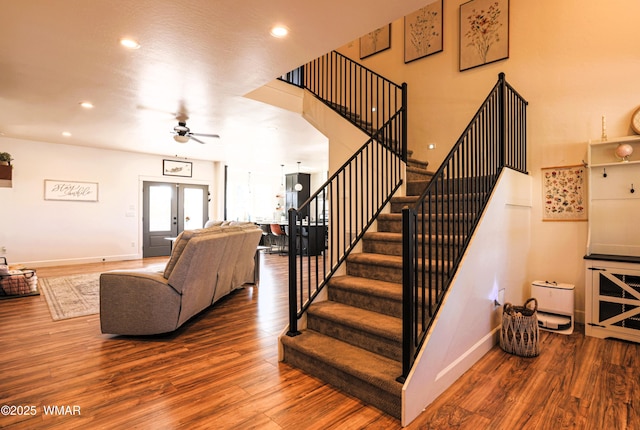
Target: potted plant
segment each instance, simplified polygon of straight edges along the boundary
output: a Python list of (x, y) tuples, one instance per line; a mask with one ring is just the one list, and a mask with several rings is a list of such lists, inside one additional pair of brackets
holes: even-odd
[(0, 152), (0, 165), (4, 165), (7, 166), (11, 164), (10, 162), (13, 160), (10, 154), (6, 152)]

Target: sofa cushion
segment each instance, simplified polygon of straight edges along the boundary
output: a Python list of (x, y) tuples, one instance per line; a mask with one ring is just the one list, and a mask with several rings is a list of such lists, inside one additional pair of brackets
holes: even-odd
[(262, 231), (256, 224), (247, 224), (240, 227), (243, 231), (243, 241), (241, 250), (238, 256), (237, 262), (234, 266), (232, 281), (232, 288), (238, 288), (247, 282), (251, 282), (254, 280), (255, 260), (254, 258), (256, 254), (257, 248), (262, 237)]
[(180, 317), (178, 323), (179, 325), (200, 311), (211, 305), (217, 287), (219, 267), (224, 256), (227, 252), (228, 234), (200, 234), (191, 238), (187, 244), (182, 255), (167, 281), (172, 288), (182, 295)]
[(195, 236), (220, 233), (223, 230), (218, 225), (213, 227), (193, 230), (185, 230), (179, 234), (174, 242), (170, 258), (165, 267), (164, 276), (168, 280), (175, 266), (182, 254), (186, 245), (191, 238)]

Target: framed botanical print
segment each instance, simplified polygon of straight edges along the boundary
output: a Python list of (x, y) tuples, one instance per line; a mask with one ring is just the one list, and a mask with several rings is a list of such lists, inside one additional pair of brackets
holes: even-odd
[(391, 24), (388, 24), (373, 31), (364, 36), (360, 37), (359, 41), (360, 43), (360, 60), (370, 56), (390, 48), (391, 44)]
[(586, 168), (583, 164), (574, 166), (552, 167), (542, 169), (542, 177), (543, 221), (587, 221), (586, 184)]
[(508, 58), (509, 54), (509, 0), (473, 0), (460, 5), (459, 68), (462, 71)]
[(404, 61), (406, 63), (443, 51), (443, 0), (438, 0), (430, 4), (409, 15), (405, 16), (404, 21)]

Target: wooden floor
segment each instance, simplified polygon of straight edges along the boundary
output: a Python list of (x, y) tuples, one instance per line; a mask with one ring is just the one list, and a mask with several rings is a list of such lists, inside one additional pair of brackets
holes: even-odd
[[(286, 257), (263, 254), (260, 286), (241, 289), (201, 314), (171, 335), (148, 337), (122, 337), (101, 335), (98, 315), (53, 322), (43, 295), (0, 301), (0, 405), (16, 405), (10, 412), (36, 415), (0, 415), (0, 428), (31, 429), (269, 429), (400, 429), (399, 421), (277, 360), (277, 336), (287, 322)], [(640, 429), (640, 344), (587, 338), (578, 331), (571, 336), (541, 333), (541, 355), (536, 358), (521, 358), (504, 353), (497, 346), (430, 406), (408, 429)], [(115, 268), (133, 268), (163, 260), (151, 259), (143, 261), (97, 264), (38, 269), (39, 278), (109, 270)], [(70, 415), (46, 415), (45, 406), (63, 406)]]

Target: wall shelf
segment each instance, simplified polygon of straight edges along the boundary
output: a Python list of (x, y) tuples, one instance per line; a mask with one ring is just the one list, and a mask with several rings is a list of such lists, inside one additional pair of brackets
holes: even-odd
[(617, 161), (619, 162), (613, 162), (603, 163), (593, 164), (588, 167), (590, 167), (594, 168), (601, 167), (622, 166), (636, 164), (640, 164), (640, 161), (630, 161), (626, 162), (622, 161)]
[[(640, 135), (632, 136), (620, 137), (604, 141), (593, 141), (589, 142), (588, 158), (589, 157), (588, 163), (589, 167), (599, 167), (622, 166), (632, 164), (640, 164)], [(620, 160), (615, 154), (615, 150), (617, 146), (624, 143), (630, 144), (633, 149), (633, 153), (630, 157), (628, 162)]]
[[(626, 255), (640, 257), (640, 231), (637, 227), (637, 215), (640, 211), (640, 135), (590, 142), (588, 146), (589, 171), (588, 200), (588, 232), (587, 255), (595, 254)], [(622, 143), (629, 143), (634, 150), (630, 161), (626, 162), (616, 159), (615, 148)]]

